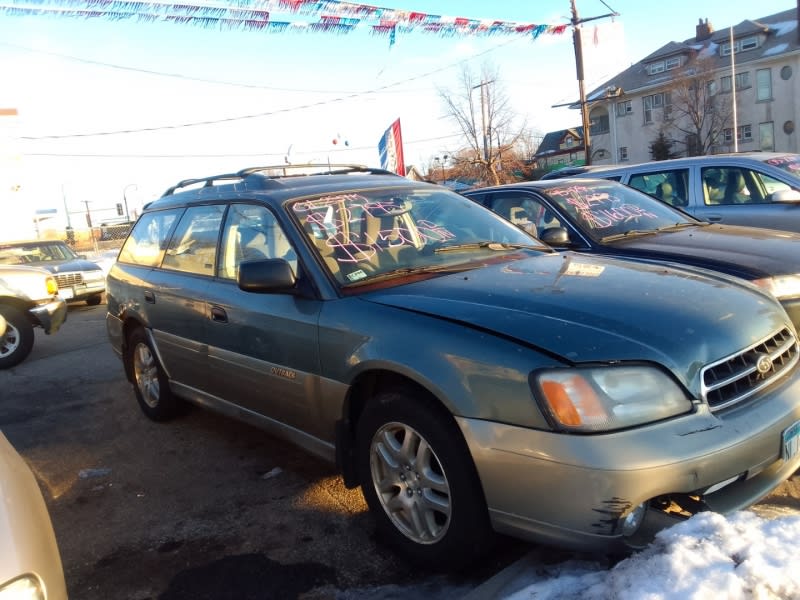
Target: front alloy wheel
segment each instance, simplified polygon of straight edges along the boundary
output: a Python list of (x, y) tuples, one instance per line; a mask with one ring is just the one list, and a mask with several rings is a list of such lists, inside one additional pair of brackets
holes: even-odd
[(362, 491), (375, 521), (379, 538), (396, 549), (408, 560), (424, 567), (446, 570), (463, 567), (475, 561), (490, 549), (493, 538), (483, 491), (468, 447), (451, 414), (436, 400), (417, 388), (381, 391), (369, 400), (357, 423), (356, 462)]
[(449, 484), (441, 464), (431, 446), (415, 429), (402, 423), (392, 422), (381, 427), (374, 435), (370, 450), (370, 469), (377, 496), (384, 510), (397, 529), (414, 542), (422, 544), (436, 543), (446, 534), (450, 521), (451, 512)]

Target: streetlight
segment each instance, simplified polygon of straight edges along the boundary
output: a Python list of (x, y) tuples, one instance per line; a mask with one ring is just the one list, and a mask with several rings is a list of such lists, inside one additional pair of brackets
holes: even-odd
[(130, 222), (130, 216), (128, 207), (127, 196), (127, 190), (132, 187), (138, 191), (138, 187), (136, 183), (132, 183), (127, 185), (123, 188), (123, 198), (124, 202), (126, 222)]

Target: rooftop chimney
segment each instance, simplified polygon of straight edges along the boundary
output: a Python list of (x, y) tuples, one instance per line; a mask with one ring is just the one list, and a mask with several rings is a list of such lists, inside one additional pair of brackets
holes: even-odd
[(714, 31), (712, 26), (707, 19), (699, 19), (698, 23), (696, 27), (696, 41), (703, 41), (709, 39)]

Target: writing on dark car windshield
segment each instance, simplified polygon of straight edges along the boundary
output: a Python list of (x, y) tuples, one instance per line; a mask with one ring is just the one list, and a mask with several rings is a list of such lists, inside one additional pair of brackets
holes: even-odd
[(800, 177), (800, 157), (797, 155), (786, 155), (778, 157), (772, 158), (765, 161), (766, 163), (779, 168), (797, 177)]
[(685, 223), (693, 223), (684, 214), (649, 196), (626, 186), (597, 183), (599, 184), (572, 185), (548, 189), (547, 193), (564, 211), (568, 213), (582, 230), (594, 239), (601, 239), (623, 235), (627, 233), (640, 233), (661, 230)]

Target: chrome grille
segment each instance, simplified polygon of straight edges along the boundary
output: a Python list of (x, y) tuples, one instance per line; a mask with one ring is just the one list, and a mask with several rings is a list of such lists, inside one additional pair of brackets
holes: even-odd
[(731, 406), (744, 400), (779, 379), (793, 368), (798, 360), (798, 343), (793, 333), (785, 327), (774, 335), (730, 357), (704, 367), (701, 373), (702, 381), (702, 393), (713, 412)]
[(57, 282), (58, 287), (61, 288), (71, 287), (83, 283), (83, 277), (82, 273), (78, 272), (72, 272), (74, 273), (55, 274), (54, 276)]

